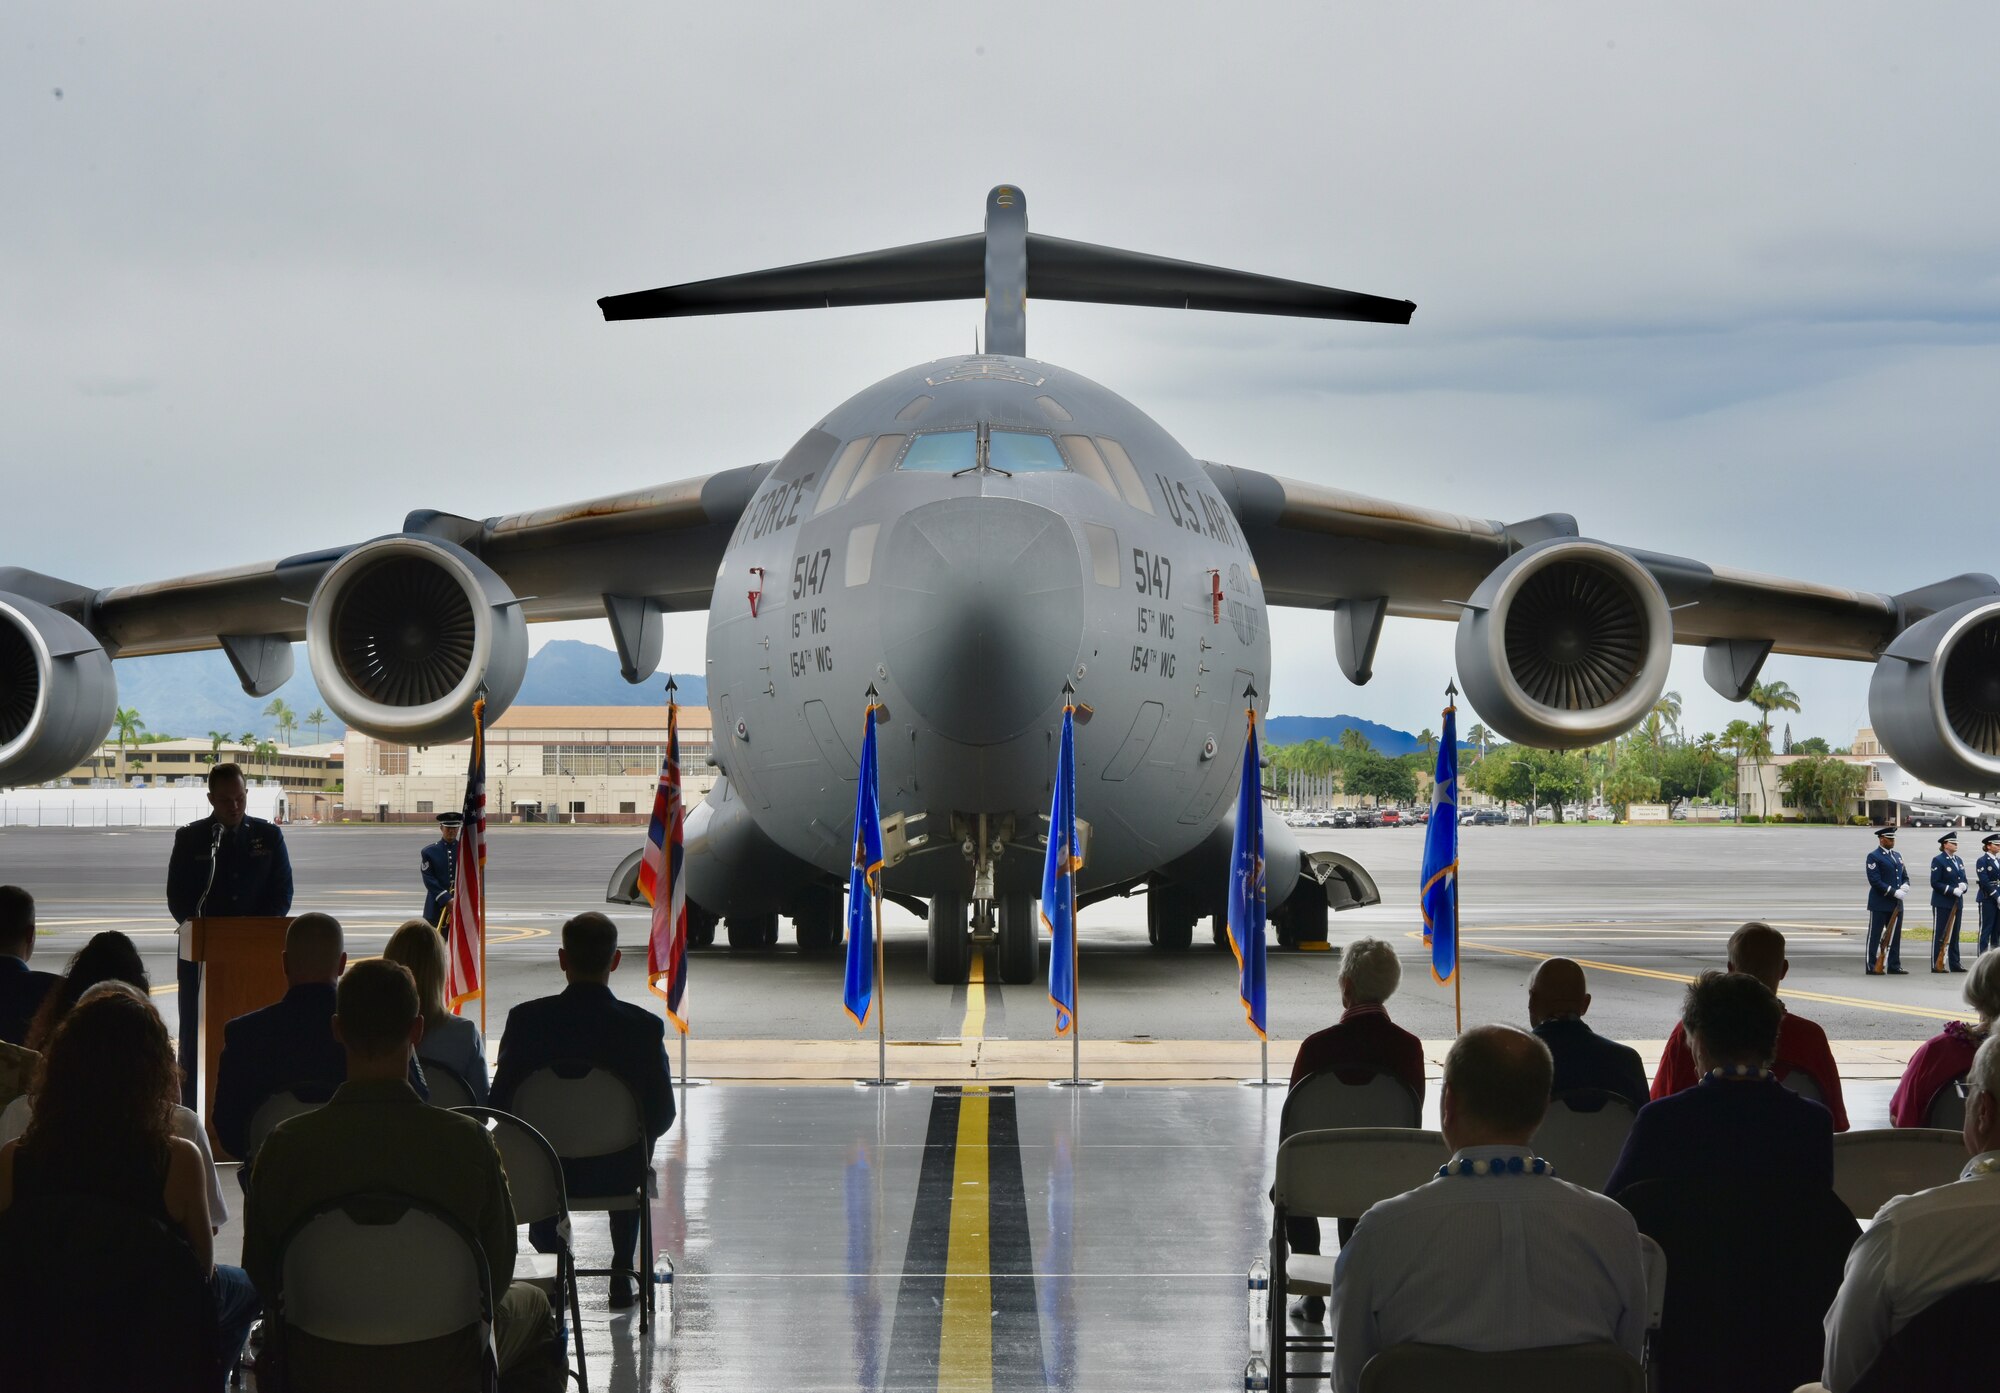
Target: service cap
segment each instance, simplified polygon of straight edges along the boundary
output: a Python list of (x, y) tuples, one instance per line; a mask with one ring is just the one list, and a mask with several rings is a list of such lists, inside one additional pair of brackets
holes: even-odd
[(441, 826), (448, 829), (460, 826), (464, 820), (463, 813), (459, 811), (448, 811), (437, 815), (436, 820)]
[(1957, 837), (1955, 832), (1948, 832), (1938, 838), (1938, 843), (1941, 847), (1949, 845), (1955, 845), (1957, 841)]
[(1894, 826), (1884, 826), (1875, 829), (1875, 835), (1879, 838), (1894, 839), (1897, 834), (1897, 828)]
[(1983, 838), (1981, 843), (1982, 847), (1991, 847), (1996, 844), (2000, 844), (2000, 832), (1989, 834)]

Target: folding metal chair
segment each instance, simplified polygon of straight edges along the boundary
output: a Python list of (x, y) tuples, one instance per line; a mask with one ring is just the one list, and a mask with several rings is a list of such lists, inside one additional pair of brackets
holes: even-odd
[(1658, 1241), (1642, 1233), (1639, 1237), (1646, 1284), (1648, 1305), (1645, 1366), (1648, 1390), (1658, 1389), (1659, 1377), (1653, 1349), (1656, 1338), (1664, 1323), (1668, 1269), (1666, 1256)]
[(1645, 1393), (1643, 1369), (1624, 1350), (1610, 1343), (1499, 1352), (1477, 1352), (1434, 1345), (1404, 1344), (1388, 1348), (1370, 1359), (1361, 1374), (1362, 1393), (1539, 1393), (1559, 1388), (1565, 1393)]
[(1398, 1126), (1307, 1131), (1280, 1141), (1272, 1196), (1270, 1367), (1279, 1379), (1323, 1377), (1320, 1371), (1291, 1372), (1287, 1356), (1293, 1352), (1325, 1354), (1334, 1344), (1326, 1335), (1292, 1336), (1285, 1327), (1284, 1294), (1331, 1296), (1334, 1262), (1332, 1256), (1291, 1255), (1285, 1236), (1285, 1220), (1291, 1216), (1360, 1216), (1374, 1203), (1403, 1193), (1430, 1180), (1451, 1155), (1440, 1133)]
[(556, 1306), (567, 1304), (575, 1354), (574, 1378), (587, 1393), (588, 1386), (571, 1231), (570, 1211), (560, 1159), (546, 1138), (519, 1117), (496, 1109), (467, 1104), (452, 1110), (479, 1120), (493, 1138), (501, 1154), (517, 1224), (554, 1221), (559, 1247), (554, 1255), (523, 1251), (516, 1267), (516, 1279), (553, 1283)]
[(1967, 1160), (1961, 1133), (1926, 1127), (1853, 1131), (1833, 1136), (1834, 1190), (1857, 1217), (1872, 1218), (1888, 1199), (1956, 1181)]
[(1966, 1079), (1962, 1076), (1945, 1084), (1933, 1097), (1927, 1107), (1924, 1126), (1928, 1129), (1946, 1130), (1962, 1134), (1967, 1104)]
[(1792, 1068), (1781, 1076), (1780, 1080), (1781, 1085), (1810, 1101), (1824, 1104), (1825, 1100), (1823, 1092), (1814, 1077), (1804, 1069)]
[[(1281, 1113), (1280, 1141), (1304, 1131), (1369, 1127), (1418, 1128), (1422, 1111), (1415, 1091), (1387, 1069), (1364, 1066), (1357, 1069), (1322, 1069), (1307, 1076), (1289, 1090)], [(1319, 1295), (1312, 1289), (1296, 1289), (1287, 1293), (1281, 1285), (1273, 1289), (1280, 1295)], [(1350, 1222), (1358, 1217), (1358, 1213), (1336, 1216)]]
[(429, 1102), (433, 1106), (455, 1110), (477, 1106), (476, 1097), (464, 1077), (451, 1066), (440, 1061), (420, 1057), (419, 1061), (429, 1092)]
[(642, 1332), (650, 1333), (656, 1298), (649, 1265), (653, 1248), (650, 1194), (651, 1148), (640, 1107), (628, 1086), (612, 1072), (581, 1060), (555, 1061), (529, 1074), (513, 1092), (513, 1113), (541, 1133), (564, 1162), (630, 1155), (643, 1178), (633, 1188), (602, 1195), (568, 1195), (570, 1212), (639, 1212), (640, 1237), (633, 1268), (573, 1269), (573, 1276), (629, 1276), (639, 1284)]
[(1616, 1164), (1637, 1112), (1625, 1096), (1602, 1089), (1575, 1089), (1556, 1095), (1532, 1141), (1534, 1151), (1554, 1164), (1557, 1177), (1600, 1193)]
[(289, 1085), (267, 1096), (254, 1111), (248, 1125), (246, 1139), (249, 1153), (242, 1158), (246, 1186), (257, 1153), (272, 1131), (280, 1124), (290, 1118), (315, 1111), (330, 1100), (337, 1085), (321, 1081)]
[(279, 1283), (267, 1313), (267, 1341), (278, 1341), (280, 1369), (290, 1363), (284, 1347), (293, 1331), (339, 1345), (382, 1350), (384, 1370), (396, 1368), (393, 1350), (476, 1329), (478, 1383), (484, 1390), (498, 1390), (497, 1359), (493, 1342), (494, 1299), (486, 1258), (476, 1237), (453, 1217), (409, 1196), (367, 1191), (342, 1197), (320, 1206), (293, 1227), (280, 1246)]

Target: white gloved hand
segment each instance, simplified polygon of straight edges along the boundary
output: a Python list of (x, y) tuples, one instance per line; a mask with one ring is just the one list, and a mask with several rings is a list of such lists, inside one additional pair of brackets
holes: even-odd
[(1964, 884), (1960, 884), (1954, 887), (1953, 893), (1957, 896), (1962, 897), (1966, 894), (1968, 887)]
[(1908, 894), (1908, 886), (1898, 886), (1893, 893), (1895, 898), (1900, 901), (1906, 899)]

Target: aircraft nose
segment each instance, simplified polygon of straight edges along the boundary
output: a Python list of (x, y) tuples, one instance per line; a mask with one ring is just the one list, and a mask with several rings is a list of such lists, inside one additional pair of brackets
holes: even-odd
[(1063, 683), (1075, 670), (1083, 639), (1083, 567), (1068, 521), (1053, 510), (1015, 499), (967, 496), (925, 504), (898, 518), (877, 563), (882, 599), (882, 629), (886, 665), (902, 694), (937, 733), (969, 745), (1000, 744), (1020, 734), (1059, 700)]

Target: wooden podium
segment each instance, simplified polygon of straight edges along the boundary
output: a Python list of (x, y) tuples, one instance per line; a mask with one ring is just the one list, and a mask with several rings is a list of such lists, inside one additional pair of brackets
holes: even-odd
[(283, 963), (284, 943), (290, 917), (198, 917), (188, 922), (188, 958), (201, 966), (202, 981), (198, 1028), (198, 1062), (196, 1110), (207, 1129), (218, 1156), (223, 1155), (210, 1122), (225, 1025), (233, 1018), (278, 1002), (288, 989)]

